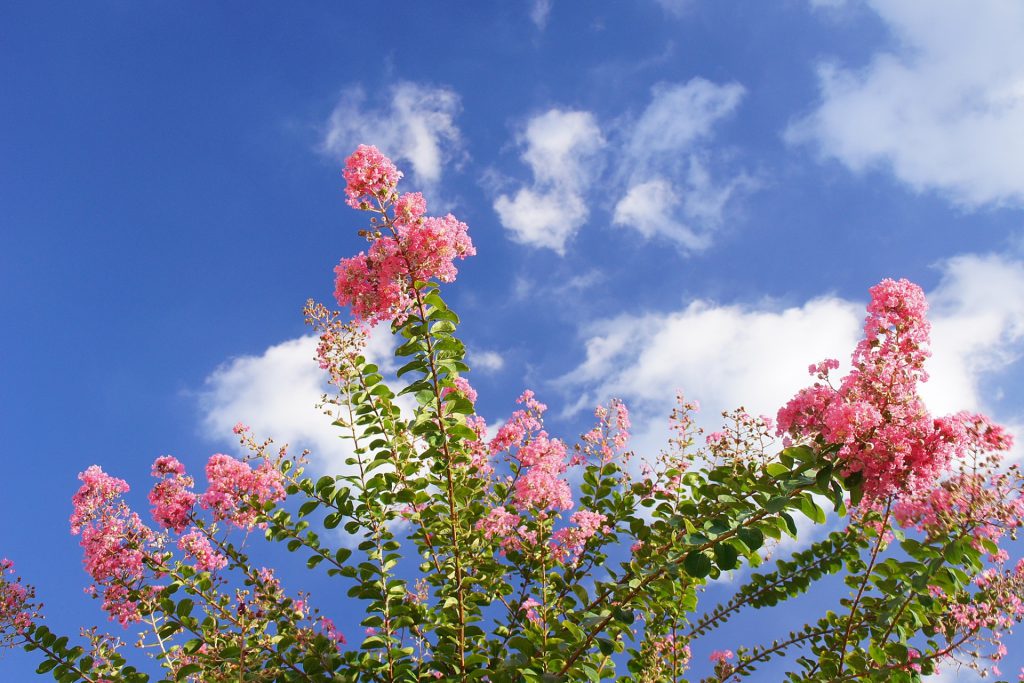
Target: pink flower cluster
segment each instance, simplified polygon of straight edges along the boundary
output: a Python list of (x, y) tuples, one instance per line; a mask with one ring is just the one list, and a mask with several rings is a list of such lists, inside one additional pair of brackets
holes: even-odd
[(631, 423), (628, 408), (620, 399), (612, 399), (608, 407), (598, 406), (594, 412), (599, 424), (582, 436), (582, 444), (577, 446), (577, 453), (571, 464), (583, 464), (589, 459), (597, 463), (607, 463), (623, 452), (630, 438)]
[(345, 645), (347, 641), (342, 633), (337, 629), (333, 620), (327, 617), (320, 616), (318, 620), (324, 635), (335, 643), (338, 649), (340, 650), (342, 645)]
[(202, 507), (212, 510), (215, 519), (228, 521), (241, 528), (253, 528), (258, 513), (252, 507), (253, 502), (262, 505), (270, 502), (283, 500), (286, 496), (282, 475), (270, 462), (264, 462), (255, 470), (247, 463), (224, 454), (214, 454), (206, 464), (206, 474), (210, 485), (201, 498)]
[(566, 470), (567, 450), (562, 440), (549, 438), (546, 433), (540, 432), (517, 450), (517, 458), (521, 466), (520, 475), (515, 483), (513, 500), (518, 508), (541, 510), (567, 510), (573, 507), (572, 493), (568, 483), (560, 475)]
[(514, 513), (508, 512), (504, 506), (499, 506), (490, 510), (487, 516), (477, 523), (477, 528), (483, 531), (486, 539), (497, 538), (502, 540), (513, 539), (522, 520), (520, 516)]
[[(576, 560), (588, 541), (600, 532), (609, 532), (606, 515), (582, 509), (570, 515), (570, 525), (551, 532), (551, 525), (536, 526), (529, 520), (547, 520), (573, 507), (572, 493), (568, 482), (561, 478), (568, 466), (566, 445), (559, 440), (550, 438), (543, 428), (542, 416), (548, 407), (536, 400), (532, 391), (527, 390), (516, 400), (523, 408), (515, 411), (490, 442), (487, 449), (493, 455), (504, 451), (516, 475), (509, 478), (509, 494), (512, 511), (504, 505), (494, 507), (475, 527), (488, 539), (498, 539), (502, 555), (507, 551), (546, 550), (556, 562), (570, 563)], [(594, 430), (590, 437), (584, 437), (585, 447), (603, 461), (606, 453), (624, 446), (628, 437), (628, 413), (621, 404), (615, 403), (611, 412), (600, 408), (598, 414), (602, 427)], [(586, 458), (577, 456), (573, 460), (576, 464)]]
[(607, 519), (605, 515), (588, 510), (580, 510), (573, 513), (570, 518), (571, 526), (555, 531), (552, 536), (552, 548), (555, 559), (561, 563), (572, 563), (577, 559), (588, 541), (599, 532), (607, 533), (611, 530), (605, 523)]
[(0, 644), (5, 633), (12, 631), (16, 634), (22, 634), (31, 627), (33, 619), (33, 609), (29, 602), (31, 597), (31, 590), (17, 580), (11, 581), (8, 576), (14, 575), (14, 563), (8, 559), (0, 559)]
[(511, 458), (518, 466), (518, 476), (515, 481), (513, 500), (517, 509), (554, 510), (569, 510), (573, 504), (571, 490), (567, 482), (559, 477), (567, 468), (567, 448), (561, 440), (550, 438), (543, 428), (541, 417), (548, 407), (535, 400), (533, 391), (527, 390), (516, 401), (526, 408), (515, 411), (510, 418), (498, 431), (490, 446), (491, 453), (508, 451)]
[[(950, 424), (956, 426), (956, 440), (970, 449), (970, 457), (959, 463), (960, 471), (945, 479), (936, 486), (911, 492), (893, 505), (893, 516), (900, 526), (924, 532), (931, 538), (950, 538), (966, 532), (970, 534), (975, 548), (981, 550), (985, 539), (997, 543), (1006, 535), (1011, 535), (1024, 524), (1024, 500), (1020, 494), (1024, 478), (1016, 467), (1002, 472), (999, 468), (999, 453), (1008, 449), (1013, 441), (1008, 434), (983, 416), (960, 413), (950, 418)], [(1005, 551), (996, 551), (989, 561), (1004, 561)]]
[(197, 499), (193, 491), (194, 479), (186, 474), (184, 466), (173, 456), (161, 456), (153, 463), (152, 476), (162, 478), (151, 490), (148, 499), (153, 508), (152, 513), (153, 518), (162, 528), (171, 529), (180, 534), (189, 523), (189, 518)]
[[(994, 650), (987, 657), (994, 662), (999, 662), (1008, 652), (1002, 640), (1004, 633), (1009, 632), (1015, 624), (1024, 620), (1024, 602), (1020, 597), (1024, 588), (1024, 558), (1011, 569), (999, 570), (995, 568), (986, 569), (974, 578), (974, 582), (978, 590), (967, 602), (952, 596), (944, 601), (946, 610), (945, 615), (956, 631), (967, 635), (987, 629), (991, 634), (988, 639)], [(998, 666), (992, 666), (993, 673), (1000, 676)], [(976, 658), (981, 654), (973, 650), (970, 655)]]
[(179, 538), (178, 548), (184, 552), (186, 556), (193, 560), (195, 569), (199, 571), (216, 571), (227, 566), (227, 559), (213, 548), (208, 537), (202, 531), (195, 529)]
[(478, 396), (476, 390), (472, 387), (467, 379), (460, 376), (453, 380), (454, 387), (446, 387), (442, 392), (442, 398), (452, 394), (460, 395), (465, 398), (471, 403), (475, 404)]
[[(420, 193), (408, 193), (395, 198), (395, 188), (401, 175), (390, 161), (373, 147), (360, 146), (346, 162), (345, 175), (350, 206), (383, 212), (383, 224), (391, 233), (375, 232), (369, 251), (341, 261), (335, 269), (335, 297), (340, 305), (350, 307), (354, 319), (372, 325), (385, 320), (404, 319), (413, 302), (413, 288), (416, 282), (425, 282), (434, 278), (446, 282), (452, 282), (458, 272), (453, 262), (457, 258), (463, 259), (476, 253), (465, 225), (450, 214), (443, 217), (425, 217), (426, 202)], [(368, 197), (376, 198), (379, 208), (366, 201)], [(393, 218), (388, 215), (388, 208), (393, 209)]]
[(388, 158), (373, 146), (359, 145), (353, 154), (347, 160), (342, 174), (346, 181), (345, 192), (348, 198), (347, 203), (352, 207), (358, 209), (368, 207), (373, 199), (383, 203), (393, 196), (398, 183), (403, 175)]
[(113, 619), (125, 626), (142, 618), (134, 592), (140, 585), (144, 575), (146, 546), (154, 534), (118, 497), (130, 489), (125, 481), (107, 475), (97, 466), (92, 466), (78, 476), (83, 483), (73, 497), (74, 510), (71, 519), (72, 534), (81, 534), (81, 545), (84, 551), (83, 563), (87, 572), (104, 593), (103, 607)]
[(466, 425), (475, 432), (478, 437), (474, 440), (465, 442), (466, 449), (471, 459), (471, 466), (483, 475), (489, 475), (493, 473), (493, 468), (490, 461), (491, 454), (488, 446), (485, 442), (487, 430), (487, 423), (482, 417), (475, 415), (470, 415), (466, 417)]
[(961, 440), (958, 418), (931, 418), (917, 392), (917, 383), (928, 379), (922, 365), (927, 357), (930, 326), (926, 318), (927, 306), (922, 289), (906, 280), (885, 280), (872, 288), (864, 334), (853, 355), (853, 368), (836, 389), (827, 383), (828, 372), (839, 365), (834, 359), (810, 367), (811, 373), (826, 381), (801, 390), (778, 414), (778, 432), (799, 439), (820, 437), (825, 443), (842, 445), (839, 455), (845, 464), (844, 474), (863, 473), (865, 495), (869, 500), (928, 487), (945, 472), (953, 457), (963, 452), (968, 444)]
[(542, 604), (533, 598), (525, 599), (520, 606), (520, 610), (525, 612), (526, 618), (532, 623), (536, 625), (541, 623), (541, 618), (537, 611), (537, 607), (542, 607)]
[(105, 474), (99, 466), (93, 465), (80, 474), (78, 478), (84, 483), (72, 497), (73, 512), (70, 519), (72, 533), (77, 534), (87, 525), (108, 510), (111, 504), (118, 499), (120, 495), (129, 491), (129, 487), (126, 481)]
[(684, 639), (678, 638), (672, 634), (661, 636), (651, 637), (651, 645), (654, 651), (662, 661), (667, 661), (675, 659), (679, 665), (685, 667), (691, 658), (691, 649)]

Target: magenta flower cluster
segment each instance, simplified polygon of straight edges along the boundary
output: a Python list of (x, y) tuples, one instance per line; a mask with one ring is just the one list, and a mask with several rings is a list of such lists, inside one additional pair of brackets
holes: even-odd
[(241, 528), (250, 528), (254, 526), (257, 513), (251, 507), (243, 504), (255, 501), (261, 505), (282, 500), (286, 497), (282, 475), (270, 462), (264, 462), (255, 470), (248, 464), (225, 454), (214, 454), (206, 464), (206, 473), (209, 484), (208, 491), (201, 496), (201, 503), (204, 508), (211, 509), (215, 519), (227, 521)]
[[(108, 475), (98, 466), (92, 466), (78, 476), (83, 483), (73, 497), (73, 510), (70, 520), (72, 533), (81, 535), (85, 569), (94, 582), (90, 592), (102, 595), (104, 608), (112, 619), (126, 625), (142, 618), (139, 601), (148, 571), (157, 577), (166, 571), (165, 541), (120, 499), (130, 488), (124, 480)], [(198, 571), (216, 571), (227, 566), (227, 559), (213, 548), (211, 530), (202, 526), (194, 517), (196, 502), (212, 510), (214, 518), (242, 528), (252, 528), (257, 514), (252, 508), (285, 499), (283, 475), (268, 461), (255, 468), (247, 463), (221, 453), (210, 457), (206, 470), (209, 485), (202, 497), (193, 493), (194, 481), (181, 462), (171, 456), (161, 456), (153, 463), (152, 474), (159, 479), (149, 493), (152, 517), (160, 528), (181, 535), (176, 546)]]
[(906, 280), (885, 280), (870, 290), (871, 297), (863, 335), (852, 357), (852, 369), (836, 388), (828, 382), (829, 372), (839, 365), (834, 359), (810, 367), (810, 372), (822, 381), (800, 391), (778, 414), (778, 432), (797, 439), (820, 438), (824, 443), (842, 445), (839, 454), (845, 466), (845, 474), (862, 473), (864, 492), (869, 502), (892, 494), (929, 488), (948, 468), (950, 461), (970, 446), (963, 436), (962, 416), (932, 417), (917, 392), (917, 383), (928, 380), (923, 365), (928, 353), (930, 325), (926, 319), (927, 304), (922, 289)]
[(342, 260), (335, 269), (335, 296), (339, 304), (350, 308), (353, 318), (370, 325), (393, 319), (404, 320), (415, 301), (416, 283), (435, 279), (445, 282), (452, 282), (457, 274), (454, 259), (463, 259), (476, 253), (465, 224), (450, 214), (443, 217), (426, 217), (426, 199), (419, 193), (397, 194), (397, 184), (402, 175), (390, 160), (373, 147), (362, 145), (347, 159), (344, 174), (349, 205), (381, 214), (377, 229), (372, 232), (370, 250)]

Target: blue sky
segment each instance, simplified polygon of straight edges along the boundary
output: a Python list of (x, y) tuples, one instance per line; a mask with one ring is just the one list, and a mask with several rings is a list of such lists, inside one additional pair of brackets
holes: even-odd
[[(646, 0), (630, 3), (524, 0), (504, 3), (221, 3), (122, 2), (6, 3), (0, 9), (0, 314), (3, 323), (0, 404), (9, 472), (0, 485), (9, 512), (0, 518), (0, 546), (38, 586), (56, 629), (104, 621), (97, 606), (80, 593), (86, 581), (67, 522), (76, 473), (95, 463), (135, 484), (135, 502), (143, 502), (150, 462), (172, 452), (197, 472), (209, 454), (233, 447), (230, 426), (242, 418), (261, 432), (314, 449), (314, 466), (327, 470), (342, 457), (335, 439), (310, 406), (321, 389), (300, 313), (306, 297), (330, 300), (332, 265), (360, 249), (360, 217), (343, 204), (340, 161), (359, 142), (379, 145), (406, 170), (406, 189), (423, 189), (435, 211), (452, 211), (468, 224), (480, 255), (464, 263), (447, 299), (462, 315), (483, 415), (499, 421), (527, 385), (552, 407), (552, 429), (569, 439), (586, 427), (588, 407), (615, 394), (634, 407), (637, 449), (656, 451), (675, 388), (701, 401), (709, 427), (717, 411), (740, 404), (770, 414), (806, 381), (805, 366), (826, 356), (849, 357), (869, 287), (884, 277), (909, 277), (929, 292), (935, 319), (935, 354), (926, 397), (934, 411), (985, 410), (1009, 426), (1024, 425), (1020, 356), (1024, 343), (1024, 7), (1018, 3), (810, 1), (747, 3)], [(29, 658), (10, 654), (0, 660), (5, 680), (28, 677)], [(756, 643), (756, 623), (725, 646)]]

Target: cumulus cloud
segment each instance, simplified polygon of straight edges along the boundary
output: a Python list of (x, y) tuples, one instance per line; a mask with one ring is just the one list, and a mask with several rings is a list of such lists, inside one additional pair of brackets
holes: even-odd
[(958, 256), (943, 264), (944, 276), (938, 287), (929, 294), (930, 316), (933, 321), (933, 354), (929, 361), (930, 380), (922, 388), (922, 394), (932, 410), (938, 413), (948, 413), (963, 409), (977, 411), (987, 409), (982, 380), (999, 376), (999, 372), (1019, 359), (1024, 349), (1024, 263), (996, 255), (980, 256)]
[(369, 103), (365, 91), (358, 86), (344, 92), (328, 120), (322, 142), (322, 149), (331, 155), (346, 156), (360, 143), (375, 145), (398, 162), (406, 162), (411, 169), (417, 185), (433, 191), (441, 181), (443, 164), (464, 155), (461, 133), (454, 120), (461, 111), (461, 99), (453, 89), (410, 82), (399, 82), (387, 91), (386, 100), (379, 107)]
[[(559, 381), (564, 388), (581, 396), (578, 407), (589, 406), (613, 396), (623, 398), (636, 414), (637, 451), (653, 454), (663, 447), (667, 435), (666, 420), (675, 391), (681, 388), (702, 404), (702, 423), (707, 427), (717, 427), (717, 413), (743, 405), (750, 413), (772, 415), (799, 389), (809, 383), (807, 365), (829, 357), (847, 361), (861, 333), (865, 302), (824, 295), (797, 306), (781, 307), (769, 301), (754, 305), (721, 305), (699, 300), (676, 312), (626, 315), (593, 323), (584, 330), (584, 360)], [(942, 263), (942, 282), (929, 294), (933, 327), (933, 356), (927, 365), (932, 378), (921, 389), (926, 402), (935, 413), (944, 414), (964, 409), (991, 413), (994, 407), (983, 392), (984, 383), (1008, 369), (1024, 350), (1024, 263), (995, 255), (964, 255)], [(1015, 416), (995, 416), (1017, 421)]]
[(898, 179), (918, 191), (935, 190), (966, 207), (1006, 204), (1020, 205), (1024, 200), (1024, 89), (1024, 4), (1015, 1), (922, 3), (911, 0), (888, 1), (874, 0), (868, 3), (892, 32), (892, 47), (876, 52), (867, 65), (855, 68), (827, 62), (819, 66), (821, 102), (813, 112), (792, 124), (786, 134), (789, 141), (814, 144), (824, 157), (833, 157), (855, 172), (878, 168), (887, 169)]
[(530, 167), (533, 178), (532, 186), (520, 188), (512, 197), (502, 194), (494, 201), (494, 210), (514, 241), (529, 245), (549, 248), (564, 254), (566, 243), (587, 219), (589, 212), (583, 193), (594, 178), (593, 162), (596, 155), (606, 144), (593, 113), (552, 109), (530, 119), (518, 142), (523, 149), (522, 160)]

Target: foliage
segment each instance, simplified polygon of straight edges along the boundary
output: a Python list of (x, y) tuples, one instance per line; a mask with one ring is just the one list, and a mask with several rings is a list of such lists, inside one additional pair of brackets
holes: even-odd
[[(786, 657), (791, 681), (916, 681), (954, 658), (992, 669), (1005, 652), (999, 637), (1024, 616), (1024, 563), (1011, 564), (1002, 543), (1014, 537), (1022, 511), (1020, 474), (999, 461), (1010, 437), (979, 415), (930, 416), (917, 395), (929, 338), (923, 295), (912, 283), (886, 281), (873, 288), (863, 340), (853, 354), (853, 370), (833, 387), (834, 360), (810, 367), (817, 380), (780, 411), (778, 428), (771, 419), (729, 412), (723, 430), (704, 436), (692, 421), (696, 406), (680, 396), (671, 418), (672, 436), (662, 454), (630, 452), (628, 409), (616, 399), (596, 410), (596, 425), (571, 447), (544, 429), (545, 406), (528, 390), (518, 400), (519, 408), (495, 431), (477, 414), (456, 315), (441, 297), (440, 283), (455, 279), (454, 261), (475, 254), (465, 226), (452, 216), (428, 218), (422, 195), (396, 192), (401, 173), (373, 147), (359, 147), (345, 168), (349, 205), (370, 214), (367, 250), (336, 268), (336, 296), (354, 320), (310, 301), (305, 314), (321, 338), (317, 357), (336, 391), (323, 404), (352, 450), (344, 472), (313, 479), (304, 461), (236, 426), (246, 459), (211, 456), (204, 493), (178, 460), (165, 455), (153, 464), (152, 527), (122, 502), (129, 485), (94, 466), (82, 474), (72, 519), (94, 587), (111, 619), (143, 630), (138, 645), (152, 650), (166, 681), (685, 681), (694, 645), (744, 610), (767, 609), (803, 594), (824, 578), (840, 576), (850, 591), (810, 624), (762, 644), (713, 652), (711, 681), (740, 681), (774, 658)], [(32, 594), (5, 560), (0, 585), (0, 644), (41, 653), (40, 671), (62, 681), (148, 681), (151, 676), (127, 664), (120, 639), (92, 629), (77, 646), (44, 626)], [(246, 533), (256, 529), (338, 583), (362, 614), (363, 638), (351, 644), (305, 594), (287, 594), (272, 570), (255, 566), (245, 552)], [(387, 320), (397, 340), (397, 385), (364, 355), (368, 329)], [(770, 568), (762, 566), (780, 541), (799, 536), (799, 517), (836, 530)], [(709, 609), (699, 604), (704, 588), (728, 572), (744, 579), (727, 601)], [(336, 528), (355, 540), (353, 549), (340, 544)]]

